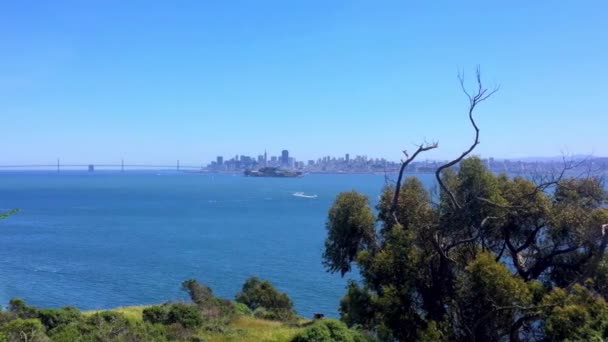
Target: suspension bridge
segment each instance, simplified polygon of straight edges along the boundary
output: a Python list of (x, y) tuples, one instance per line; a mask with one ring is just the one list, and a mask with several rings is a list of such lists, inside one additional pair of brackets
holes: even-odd
[(157, 169), (162, 170), (191, 171), (199, 171), (204, 170), (204, 165), (182, 165), (178, 159), (175, 164), (129, 164), (124, 162), (122, 159), (120, 163), (113, 164), (111, 163), (61, 163), (59, 158), (56, 163), (48, 164), (41, 163), (39, 164), (0, 164), (0, 170), (19, 170), (23, 169), (30, 170), (55, 170), (59, 172), (63, 170), (78, 170), (93, 171), (99, 168), (117, 170), (123, 171), (128, 170), (135, 170), (148, 169), (152, 170)]

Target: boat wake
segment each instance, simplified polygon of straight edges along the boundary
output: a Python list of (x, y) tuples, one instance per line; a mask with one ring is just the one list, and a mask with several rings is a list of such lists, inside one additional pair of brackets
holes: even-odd
[(308, 195), (303, 192), (296, 192), (292, 195), (296, 197), (307, 198), (317, 198), (317, 196), (316, 194), (312, 195)]

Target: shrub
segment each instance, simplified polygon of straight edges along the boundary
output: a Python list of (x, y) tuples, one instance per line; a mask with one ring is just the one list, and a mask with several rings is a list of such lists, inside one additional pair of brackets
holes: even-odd
[(172, 303), (168, 312), (168, 321), (170, 324), (174, 323), (178, 323), (182, 325), (186, 328), (194, 328), (202, 326), (203, 320), (200, 311), (194, 306), (183, 303), (174, 303), (173, 305)]
[[(165, 341), (165, 330), (163, 326), (159, 325), (154, 326), (149, 324), (129, 320), (122, 314), (110, 311), (104, 311), (93, 315), (87, 318), (86, 322), (78, 327), (83, 337), (77, 340), (87, 341)], [(68, 333), (75, 334), (75, 331), (60, 331), (66, 334)]]
[(201, 284), (197, 281), (193, 279), (189, 279), (182, 283), (182, 289), (188, 293), (192, 301), (198, 306), (202, 308), (212, 303), (215, 298), (213, 295), (211, 288), (205, 285)]
[[(0, 308), (0, 326), (4, 325), (3, 324), (18, 318), (14, 313), (2, 311)], [(1, 338), (0, 340), (1, 342)]]
[(238, 302), (234, 302), (234, 307), (237, 314), (242, 315), (249, 316), (253, 315), (253, 313), (251, 309), (246, 305), (242, 303)]
[(29, 306), (25, 303), (25, 301), (19, 298), (14, 298), (10, 300), (8, 307), (8, 311), (16, 315), (20, 318), (24, 319), (33, 318), (37, 318), (37, 311), (35, 307)]
[(169, 304), (165, 304), (158, 306), (153, 306), (144, 310), (142, 315), (145, 322), (168, 325), (175, 324), (181, 324), (184, 328), (191, 329), (199, 327), (203, 324), (203, 319), (200, 312), (196, 306), (183, 303), (173, 303)]
[(227, 325), (232, 320), (236, 314), (236, 308), (233, 302), (225, 299), (215, 297), (212, 291), (208, 286), (201, 284), (197, 281), (192, 279), (183, 282), (182, 285), (183, 290), (187, 292), (200, 311), (205, 321), (205, 329), (217, 331), (223, 330), (223, 326)]
[(329, 342), (333, 341), (331, 336), (331, 332), (327, 326), (323, 324), (319, 324), (315, 323), (308, 327), (301, 333), (294, 338), (292, 342)]
[(359, 342), (372, 341), (372, 339), (365, 336), (356, 330), (350, 329), (343, 322), (333, 319), (325, 319), (317, 321), (309, 326), (301, 333), (294, 338), (292, 342)]
[(158, 305), (149, 307), (143, 310), (142, 315), (143, 320), (150, 323), (157, 324), (167, 324), (168, 318), (168, 311), (167, 304), (162, 305)]
[(241, 292), (236, 295), (236, 301), (245, 305), (254, 311), (254, 315), (261, 318), (277, 320), (289, 320), (294, 318), (295, 314), (292, 302), (288, 295), (279, 291), (268, 281), (260, 279), (256, 277), (250, 277), (244, 284)]
[(74, 324), (70, 324), (66, 325), (61, 325), (49, 332), (50, 337), (53, 342), (66, 342), (79, 341), (83, 340), (83, 334), (81, 330), (78, 325)]
[(11, 321), (4, 325), (2, 329), (7, 338), (8, 341), (31, 342), (45, 342), (50, 340), (46, 335), (44, 327), (38, 319), (23, 319), (19, 318)]
[(259, 307), (253, 311), (254, 317), (267, 320), (271, 320), (287, 322), (288, 321), (293, 321), (297, 318), (295, 314), (292, 310), (279, 310), (277, 309), (273, 310), (269, 310), (263, 307)]
[(49, 330), (51, 330), (59, 326), (81, 321), (82, 317), (81, 312), (77, 308), (71, 307), (65, 307), (58, 309), (42, 309), (38, 311), (38, 317), (43, 325)]

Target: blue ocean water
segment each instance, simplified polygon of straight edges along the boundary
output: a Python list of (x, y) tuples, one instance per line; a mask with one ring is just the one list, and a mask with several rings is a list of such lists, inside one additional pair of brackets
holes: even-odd
[[(383, 175), (358, 174), (322, 175), (313, 174), (300, 178), (249, 178), (238, 175), (165, 172), (38, 172), (0, 172), (0, 209), (21, 208), (20, 212), (0, 222), (0, 302), (5, 306), (10, 298), (19, 297), (36, 306), (54, 307), (72, 305), (86, 309), (157, 303), (185, 298), (179, 286), (184, 279), (195, 278), (210, 286), (218, 296), (233, 298), (247, 277), (254, 275), (271, 280), (276, 286), (290, 295), (299, 314), (310, 317), (314, 311), (337, 317), (338, 305), (347, 281), (338, 275), (327, 273), (322, 266), (321, 258), (326, 231), (324, 225), (328, 209), (338, 192), (355, 189), (369, 195), (372, 202), (376, 202), (385, 180)], [(318, 196), (314, 198), (295, 197), (296, 191)], [(431, 182), (432, 175), (421, 175), (424, 181)]]

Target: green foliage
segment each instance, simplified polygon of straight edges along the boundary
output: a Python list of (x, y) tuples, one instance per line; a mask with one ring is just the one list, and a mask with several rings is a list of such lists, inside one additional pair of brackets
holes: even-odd
[[(375, 230), (374, 218), (365, 196), (354, 192), (340, 194), (330, 209), (327, 224), (328, 233), (323, 262), (330, 272), (346, 273), (355, 262), (362, 278), (359, 283), (350, 282), (340, 305), (341, 318), (347, 325), (362, 327), (384, 340), (466, 340), (470, 341), (521, 340), (577, 340), (608, 339), (608, 317), (605, 313), (608, 277), (608, 257), (604, 255), (608, 244), (608, 233), (600, 228), (608, 222), (607, 191), (599, 178), (563, 179), (553, 183), (536, 184), (526, 178), (492, 174), (478, 157), (462, 160), (458, 170), (446, 169), (440, 176), (448, 189), (433, 197), (416, 178), (406, 178), (397, 193), (397, 203), (393, 205), (395, 187), (385, 187), (376, 208), (380, 230)], [(328, 331), (318, 326), (311, 334), (323, 335)]]
[(301, 333), (294, 338), (292, 342), (359, 342), (370, 341), (372, 340), (356, 330), (350, 329), (342, 322), (334, 319), (324, 319), (315, 322), (308, 327)]
[(421, 331), (418, 337), (418, 341), (423, 342), (433, 342), (446, 340), (442, 332), (435, 321), (431, 320), (427, 322), (427, 327)]
[(520, 278), (511, 274), (505, 265), (495, 260), (494, 256), (488, 253), (482, 253), (466, 267), (465, 271), (459, 278), (456, 285), (456, 296), (463, 320), (459, 324), (478, 339), (499, 340), (503, 336), (509, 333), (512, 321), (512, 310), (497, 310), (497, 308), (518, 306), (525, 307), (531, 304), (531, 293), (525, 282)]
[(366, 289), (361, 289), (357, 283), (353, 281), (349, 281), (346, 295), (340, 300), (340, 308), (341, 320), (350, 326), (356, 325), (360, 325), (367, 328), (373, 328), (374, 320), (374, 301), (370, 292)]
[(374, 223), (375, 221), (373, 213), (369, 205), (367, 197), (354, 191), (339, 194), (333, 206), (330, 208), (326, 227), (328, 231), (328, 236), (325, 242), (325, 251), (323, 255), (323, 263), (330, 271), (335, 272), (339, 271), (343, 275), (351, 269), (351, 265), (360, 249), (373, 245), (375, 238)]
[(19, 298), (14, 298), (9, 301), (8, 310), (9, 312), (14, 314), (20, 318), (26, 319), (31, 318), (36, 318), (38, 315), (37, 311), (35, 307), (29, 306), (23, 300)]
[(67, 325), (72, 323), (77, 324), (81, 322), (83, 318), (81, 312), (77, 309), (73, 307), (65, 307), (58, 309), (42, 309), (38, 311), (38, 317), (47, 330), (51, 330), (63, 325)]
[[(94, 314), (87, 318), (84, 324), (79, 325), (78, 329), (82, 337), (80, 339), (86, 341), (165, 341), (164, 330), (156, 328), (139, 321), (132, 321), (128, 319), (122, 314), (110, 311), (104, 311), (99, 313)], [(75, 335), (75, 329), (69, 332)]]
[(269, 281), (260, 279), (256, 277), (250, 277), (244, 283), (241, 291), (236, 296), (236, 302), (244, 304), (252, 311), (256, 317), (267, 319), (285, 321), (292, 320), (295, 316), (293, 309), (293, 304), (288, 295), (277, 290)]
[(205, 285), (201, 284), (197, 281), (193, 279), (189, 279), (182, 283), (182, 289), (188, 293), (192, 301), (197, 305), (202, 308), (203, 308), (209, 305), (213, 302), (215, 298), (212, 292), (211, 288)]
[(547, 319), (545, 320), (544, 331), (548, 339), (556, 341), (603, 341), (608, 335), (608, 305), (604, 299), (595, 295), (587, 289), (579, 285), (575, 285), (570, 292), (557, 288), (547, 295), (543, 302), (547, 308), (545, 312)]
[(154, 306), (144, 309), (142, 315), (144, 321), (156, 324), (165, 324), (163, 325), (179, 324), (188, 329), (193, 329), (202, 326), (203, 322), (202, 316), (198, 308), (194, 305), (182, 303), (171, 303), (157, 306)]
[(49, 338), (46, 336), (44, 327), (40, 321), (36, 319), (24, 319), (18, 318), (7, 323), (2, 326), (2, 331), (5, 335), (8, 341), (13, 342), (42, 342), (49, 341)]
[(183, 290), (187, 292), (200, 311), (204, 319), (208, 329), (220, 329), (234, 318), (236, 314), (236, 309), (232, 301), (215, 297), (212, 291), (209, 287), (191, 279), (182, 283)]
[(253, 314), (253, 312), (246, 304), (238, 302), (234, 302), (234, 304), (235, 310), (238, 315), (252, 316)]
[(142, 319), (146, 322), (157, 324), (169, 324), (169, 308), (170, 304), (165, 304), (161, 305), (157, 305), (146, 308), (142, 311)]
[(196, 307), (187, 304), (181, 303), (175, 303), (171, 304), (168, 312), (168, 323), (178, 323), (187, 328), (194, 328), (198, 327), (202, 325), (203, 321), (201, 314)]
[(87, 339), (83, 333), (80, 325), (76, 324), (70, 324), (66, 325), (61, 325), (56, 328), (51, 332), (49, 332), (49, 336), (51, 337), (51, 341), (56, 342), (86, 341)]

